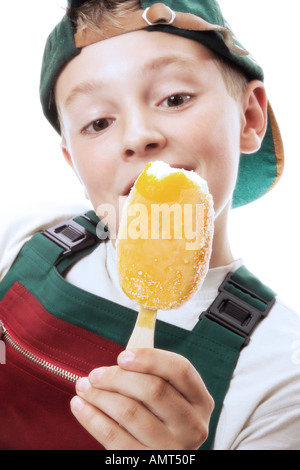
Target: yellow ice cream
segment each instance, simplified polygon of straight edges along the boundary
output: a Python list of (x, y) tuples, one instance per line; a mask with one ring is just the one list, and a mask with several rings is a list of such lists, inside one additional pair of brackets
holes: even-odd
[[(153, 311), (177, 308), (191, 297), (199, 288), (207, 273), (211, 251), (213, 232), (213, 202), (205, 181), (194, 172), (172, 168), (164, 162), (154, 162), (148, 164), (137, 180), (130, 193), (121, 219), (117, 243), (118, 270), (121, 287), (127, 296), (140, 306)], [(139, 319), (139, 325), (143, 327), (143, 320)]]

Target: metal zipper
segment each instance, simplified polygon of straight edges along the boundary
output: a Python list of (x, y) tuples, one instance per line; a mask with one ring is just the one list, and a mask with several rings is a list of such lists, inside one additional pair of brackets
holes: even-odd
[(48, 372), (58, 376), (75, 384), (80, 377), (75, 374), (70, 372), (55, 365), (50, 363), (47, 361), (35, 355), (19, 344), (7, 331), (2, 321), (0, 319), (0, 338), (8, 344), (16, 351), (25, 358), (36, 365), (40, 367)]

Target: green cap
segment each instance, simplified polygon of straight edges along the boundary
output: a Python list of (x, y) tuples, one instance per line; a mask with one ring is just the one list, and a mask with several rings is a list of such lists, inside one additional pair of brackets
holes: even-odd
[[(131, 31), (143, 29), (150, 31), (161, 31), (182, 36), (199, 42), (238, 66), (244, 73), (248, 80), (258, 79), (263, 81), (264, 77), (262, 69), (238, 41), (233, 34), (223, 16), (218, 3), (214, 0), (166, 0), (162, 3), (141, 0), (141, 9), (133, 14), (118, 19), (119, 26), (106, 26), (100, 34), (88, 29), (80, 32), (74, 30), (68, 11), (48, 37), (43, 58), (40, 87), (40, 97), (45, 116), (56, 130), (60, 133), (60, 128), (53, 92), (57, 78), (66, 64), (80, 53), (82, 48), (101, 40)], [(284, 155), (282, 142), (279, 129), (273, 111), (268, 103), (268, 128), (260, 149), (255, 154), (241, 154), (238, 178), (233, 197), (232, 207), (239, 207), (255, 200), (262, 196), (272, 188), (278, 181), (282, 173), (284, 164)], [(76, 8), (87, 2), (87, 0), (68, 0), (68, 8)]]

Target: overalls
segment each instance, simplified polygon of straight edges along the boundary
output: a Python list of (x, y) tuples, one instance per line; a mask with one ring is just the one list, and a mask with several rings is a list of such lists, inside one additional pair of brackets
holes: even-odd
[[(0, 315), (1, 341), (5, 342), (6, 364), (0, 364), (0, 449), (55, 449), (59, 450), (102, 449), (101, 445), (82, 428), (70, 411), (70, 401), (75, 392), (75, 384), (78, 377), (85, 376), (95, 367), (115, 365), (118, 355), (126, 346), (136, 320), (136, 312), (83, 290), (67, 282), (63, 276), (64, 271), (77, 260), (94, 250), (105, 236), (106, 230), (93, 211), (89, 212), (43, 232), (38, 232), (24, 246), (10, 270), (0, 284)], [(155, 332), (155, 347), (176, 352), (188, 358), (198, 371), (215, 401), (215, 408), (211, 419), (209, 437), (200, 450), (209, 450), (212, 445), (220, 412), (240, 351), (247, 343), (254, 327), (267, 315), (275, 300), (274, 293), (242, 266), (234, 273), (227, 276), (219, 289), (219, 294), (207, 312), (203, 312), (193, 330), (189, 331), (158, 320)]]

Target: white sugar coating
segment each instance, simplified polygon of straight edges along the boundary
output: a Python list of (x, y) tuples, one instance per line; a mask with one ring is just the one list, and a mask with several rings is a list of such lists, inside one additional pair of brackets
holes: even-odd
[(173, 173), (183, 173), (191, 180), (201, 188), (202, 192), (209, 194), (207, 182), (202, 178), (195, 172), (191, 170), (187, 170), (178, 168), (174, 168), (165, 162), (159, 161), (152, 162), (147, 170), (147, 174), (155, 177), (159, 180), (164, 178)]

